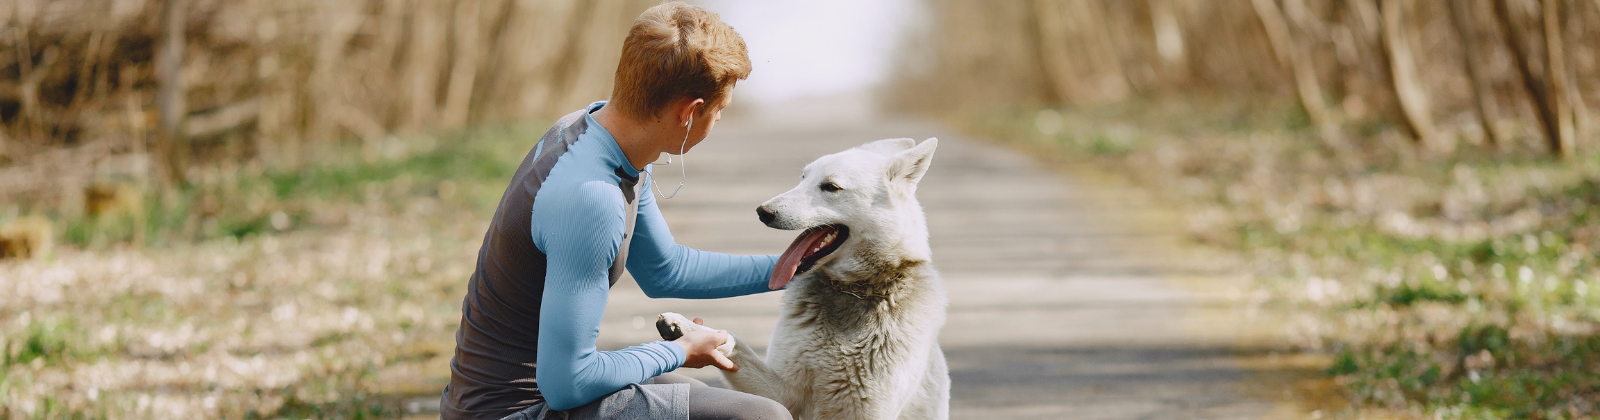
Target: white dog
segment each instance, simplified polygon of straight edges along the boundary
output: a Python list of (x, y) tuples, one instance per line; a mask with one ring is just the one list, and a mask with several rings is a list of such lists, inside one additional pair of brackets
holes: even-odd
[[(944, 323), (948, 301), (940, 277), (932, 265), (925, 217), (914, 193), (932, 158), (938, 141), (930, 138), (918, 145), (913, 139), (880, 140), (818, 159), (804, 168), (800, 185), (760, 205), (757, 212), (764, 223), (773, 228), (804, 231), (781, 256), (768, 286), (777, 289), (789, 284), (779, 321), (764, 359), (736, 336), (732, 359), (741, 370), (723, 375), (733, 389), (770, 398), (786, 406), (799, 419), (948, 419), (949, 387), (948, 367), (936, 337)], [(657, 322), (664, 338), (674, 339), (686, 330), (710, 329), (668, 312)]]

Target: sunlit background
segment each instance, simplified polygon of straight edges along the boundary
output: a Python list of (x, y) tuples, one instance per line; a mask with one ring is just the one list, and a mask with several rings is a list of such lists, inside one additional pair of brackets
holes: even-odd
[(769, 104), (870, 90), (888, 77), (897, 43), (902, 42), (905, 28), (915, 19), (918, 5), (911, 0), (897, 0), (866, 2), (834, 0), (800, 1), (745, 2), (728, 0), (701, 2), (739, 32), (746, 42), (755, 69), (749, 79), (741, 83), (738, 92), (756, 103)]

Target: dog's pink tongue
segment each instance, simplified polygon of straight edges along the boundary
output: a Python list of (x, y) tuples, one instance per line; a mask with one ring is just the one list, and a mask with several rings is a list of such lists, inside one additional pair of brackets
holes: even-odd
[(780, 257), (771, 275), (769, 282), (769, 289), (777, 290), (785, 286), (792, 278), (806, 253), (820, 241), (830, 229), (810, 229), (799, 235)]

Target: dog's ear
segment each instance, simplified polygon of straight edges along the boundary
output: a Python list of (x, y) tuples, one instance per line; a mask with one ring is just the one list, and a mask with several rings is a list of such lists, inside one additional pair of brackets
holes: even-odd
[(895, 154), (889, 166), (889, 174), (891, 181), (901, 181), (912, 187), (911, 192), (928, 169), (938, 143), (937, 138), (929, 138), (920, 144)]
[(870, 142), (858, 147), (860, 149), (877, 153), (886, 156), (892, 156), (916, 145), (915, 140), (910, 138), (897, 138), (895, 139), (887, 139)]

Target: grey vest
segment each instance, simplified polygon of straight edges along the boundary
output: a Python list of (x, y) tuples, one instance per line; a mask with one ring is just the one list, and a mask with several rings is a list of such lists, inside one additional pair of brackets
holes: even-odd
[[(539, 317), (548, 257), (533, 243), (531, 235), (531, 208), (540, 188), (557, 161), (587, 128), (586, 109), (565, 116), (543, 136), (538, 146), (529, 152), (515, 173), (500, 202), (486, 234), (464, 299), (456, 349), (451, 365), (452, 374), (441, 401), (441, 416), (445, 419), (488, 418), (497, 419), (542, 401), (535, 377)], [(622, 276), (633, 233), (643, 180), (617, 167), (621, 193), (628, 206), (624, 234), (617, 256), (608, 274), (613, 286)]]

